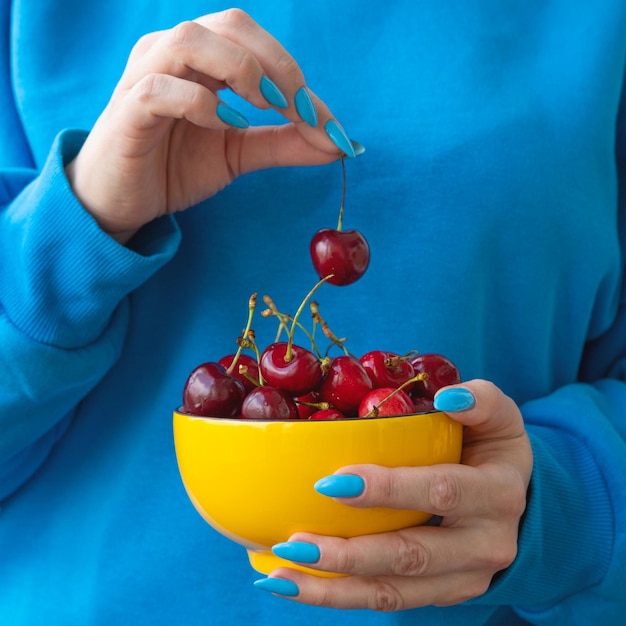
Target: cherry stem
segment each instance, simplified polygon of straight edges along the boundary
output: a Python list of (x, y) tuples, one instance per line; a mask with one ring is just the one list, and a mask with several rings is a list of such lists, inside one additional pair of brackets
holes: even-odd
[(298, 325), (298, 320), (306, 304), (316, 291), (327, 281), (333, 277), (333, 274), (326, 276), (316, 283), (302, 301), (293, 318), (291, 327), (288, 336), (287, 347), (284, 358), (285, 362), (290, 362), (292, 359), (292, 351), (293, 339), (295, 330)]
[[(241, 336), (244, 340), (248, 340), (250, 332), (253, 317), (257, 302), (257, 293), (253, 293), (250, 297), (248, 303), (248, 317), (246, 326)], [(235, 367), (244, 347), (241, 343), (238, 342), (238, 348), (229, 367), (227, 369), (227, 374), (231, 375)]]
[(345, 338), (338, 338), (332, 331), (325, 320), (321, 316), (319, 312), (319, 306), (317, 302), (313, 301), (310, 304), (311, 313), (314, 323), (319, 324), (325, 337), (331, 341), (331, 346), (336, 345), (341, 348), (347, 356), (349, 353), (344, 344), (346, 340)]
[(320, 410), (326, 410), (332, 407), (331, 406), (330, 403), (322, 401), (323, 402), (309, 402), (303, 401), (296, 399), (295, 401), (297, 405), (301, 405), (306, 406)]
[(342, 190), (341, 203), (339, 213), (338, 223), (337, 227), (337, 231), (342, 231), (343, 223), (343, 215), (345, 202), (346, 192), (346, 172), (344, 156), (342, 155), (340, 159), (342, 171), (342, 180), (343, 178)]
[(428, 374), (423, 372), (418, 374), (406, 381), (401, 385), (395, 389), (387, 396), (371, 409), (364, 417), (375, 417), (378, 415), (380, 406), (381, 406), (406, 387), (418, 382), (428, 379)]

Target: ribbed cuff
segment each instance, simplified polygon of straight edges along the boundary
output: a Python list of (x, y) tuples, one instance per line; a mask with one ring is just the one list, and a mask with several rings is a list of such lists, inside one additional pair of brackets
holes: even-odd
[(124, 297), (147, 280), (175, 254), (180, 240), (180, 232), (174, 220), (169, 217), (158, 219), (144, 227), (133, 243), (133, 248), (122, 246), (101, 230), (95, 221), (73, 194), (63, 168), (77, 153), (87, 134), (80, 131), (64, 131), (57, 137), (41, 173), (13, 202), (0, 216), (0, 302), (11, 322), (34, 340), (64, 348), (73, 348), (87, 345), (97, 339), (105, 329), (115, 308)]

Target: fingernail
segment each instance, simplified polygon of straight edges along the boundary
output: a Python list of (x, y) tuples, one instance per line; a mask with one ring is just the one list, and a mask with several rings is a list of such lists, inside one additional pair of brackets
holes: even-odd
[(301, 118), (312, 127), (316, 127), (318, 123), (318, 119), (315, 107), (306, 87), (301, 87), (296, 93), (294, 100), (296, 109)]
[(320, 558), (320, 549), (314, 544), (303, 542), (289, 541), (277, 544), (272, 547), (272, 552), (277, 556), (284, 559), (297, 562), (308, 563), (316, 563)]
[(269, 577), (257, 580), (253, 583), (255, 587), (273, 593), (284, 596), (288, 596), (290, 597), (297, 596), (299, 592), (298, 586), (293, 582), (289, 580), (275, 577)]
[(281, 108), (288, 108), (288, 101), (282, 92), (274, 82), (266, 76), (263, 75), (260, 82), (260, 90), (265, 99), (272, 105)]
[(239, 128), (247, 128), (249, 124), (248, 120), (240, 113), (224, 103), (219, 103), (216, 110), (217, 116), (226, 124)]
[(360, 495), (364, 489), (364, 482), (361, 476), (346, 474), (335, 475), (327, 476), (317, 481), (314, 487), (316, 491), (323, 495), (333, 497), (354, 497)]
[(366, 150), (364, 146), (359, 142), (355, 140), (351, 139), (351, 143), (355, 152), (355, 155), (358, 156), (362, 155)]
[(466, 410), (474, 406), (475, 402), (475, 398), (469, 390), (462, 388), (451, 388), (442, 390), (435, 395), (434, 402), (434, 408), (441, 411), (448, 412), (456, 412)]
[(343, 129), (333, 120), (328, 120), (325, 125), (325, 130), (328, 136), (335, 145), (347, 156), (351, 158), (355, 158), (356, 154), (351, 141), (350, 140)]

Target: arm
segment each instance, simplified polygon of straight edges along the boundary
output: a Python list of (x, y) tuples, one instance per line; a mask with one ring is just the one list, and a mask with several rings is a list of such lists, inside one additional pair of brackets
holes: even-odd
[[(0, 181), (0, 405), (0, 499), (24, 483), (41, 464), (69, 422), (74, 407), (112, 367), (122, 350), (129, 314), (126, 297), (174, 255), (180, 236), (171, 215), (214, 195), (241, 174), (266, 167), (323, 164), (338, 159), (339, 149), (354, 153), (351, 143), (324, 103), (308, 91), (302, 72), (280, 44), (243, 12), (236, 10), (210, 15), (143, 37), (136, 45), (111, 100), (88, 135), (69, 132), (60, 134), (41, 173), (8, 171)], [(216, 93), (227, 86), (258, 108), (276, 107), (290, 123), (250, 129), (237, 113), (223, 106)]]
[(67, 132), (59, 136), (39, 176), (27, 171), (4, 172), (1, 179), (0, 250), (0, 498), (7, 496), (37, 469), (69, 422), (73, 408), (98, 382), (115, 362), (121, 351), (128, 320), (125, 296), (145, 281), (175, 253), (180, 233), (171, 218), (164, 218), (148, 226), (134, 242), (134, 249), (120, 245), (102, 231), (73, 195), (64, 173), (64, 163), (73, 157), (84, 141), (85, 133)]

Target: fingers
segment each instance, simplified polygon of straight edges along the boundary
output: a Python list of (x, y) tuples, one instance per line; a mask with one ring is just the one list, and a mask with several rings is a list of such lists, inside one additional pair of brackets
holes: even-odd
[(511, 514), (516, 515), (518, 508), (526, 502), (520, 502), (519, 494), (525, 490), (517, 472), (508, 469), (506, 464), (499, 465), (494, 462), (491, 466), (480, 468), (459, 464), (445, 464), (421, 467), (390, 468), (373, 465), (353, 465), (342, 468), (336, 476), (357, 475), (363, 480), (365, 486), (361, 495), (348, 498), (336, 498), (340, 503), (359, 508), (369, 508), (381, 506), (397, 509), (417, 510), (448, 518), (475, 516), (500, 517)]
[(292, 569), (280, 568), (269, 577), (258, 582), (256, 586), (301, 603), (343, 609), (356, 609), (367, 608), (375, 611), (386, 612), (403, 610), (431, 605), (446, 606), (461, 603), (483, 594), (488, 588), (491, 577), (474, 570), (447, 575), (421, 578), (418, 585), (413, 578), (400, 576), (377, 576), (369, 577), (353, 576), (341, 578), (325, 578), (313, 576)]
[[(446, 575), (471, 570), (484, 570), (492, 573), (508, 567), (515, 557), (517, 536), (513, 527), (500, 528), (489, 524), (489, 532), (485, 532), (486, 523), (468, 527), (461, 526), (444, 529), (432, 527), (415, 527), (381, 535), (369, 535), (345, 539), (334, 537), (322, 537), (307, 533), (298, 533), (292, 536), (290, 541), (273, 547), (273, 551), (279, 556), (317, 570), (353, 575), (368, 576), (392, 575), (421, 578)], [(316, 560), (311, 562), (313, 552)]]
[[(298, 130), (309, 144), (318, 149), (337, 156), (339, 150), (349, 156), (356, 156), (353, 145), (326, 105), (309, 90), (300, 67), (276, 39), (258, 25), (243, 11), (233, 9), (180, 24), (170, 30), (146, 36), (136, 45), (118, 87), (118, 91), (154, 95), (161, 93), (154, 86), (163, 87), (167, 82), (165, 77), (191, 82), (205, 88), (205, 94), (196, 87), (191, 94), (197, 106), (192, 116), (184, 99), (186, 90), (177, 86), (177, 81), (171, 80), (172, 87), (164, 93), (180, 96), (177, 101), (165, 102), (162, 107), (152, 106), (153, 115), (158, 110), (165, 116), (198, 120), (205, 127), (222, 129), (231, 126), (246, 128), (247, 122), (237, 111), (225, 110), (226, 115), (220, 115), (217, 90), (227, 87), (259, 109), (272, 107), (298, 126)], [(200, 105), (209, 107), (210, 113), (200, 113)]]

